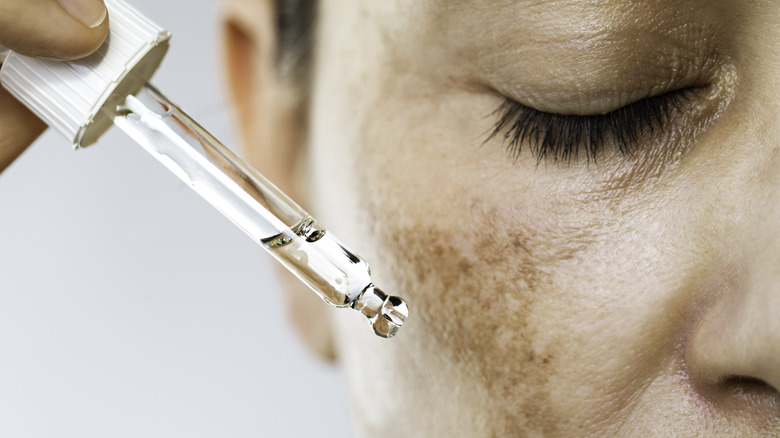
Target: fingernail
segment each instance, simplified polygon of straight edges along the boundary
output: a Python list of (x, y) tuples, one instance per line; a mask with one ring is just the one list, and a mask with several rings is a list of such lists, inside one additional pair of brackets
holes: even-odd
[(58, 0), (63, 9), (74, 18), (90, 28), (95, 28), (102, 24), (105, 20), (107, 16), (107, 11), (103, 0)]

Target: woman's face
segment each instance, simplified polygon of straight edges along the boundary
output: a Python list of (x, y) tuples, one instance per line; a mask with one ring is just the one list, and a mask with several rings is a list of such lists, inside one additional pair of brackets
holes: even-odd
[[(377, 339), (354, 312), (333, 312), (331, 327), (360, 436), (390, 433), (407, 436), (768, 436), (780, 433), (780, 161), (780, 3), (771, 1), (688, 0), (412, 1), (327, 0), (320, 2), (307, 142), (305, 146), (306, 208), (373, 265), (375, 284), (408, 300), (411, 315), (396, 339)], [(508, 100), (522, 104), (505, 114), (496, 110)], [(509, 124), (487, 140), (502, 114)], [(545, 116), (524, 108), (579, 117)], [(526, 132), (515, 145), (503, 137)]]

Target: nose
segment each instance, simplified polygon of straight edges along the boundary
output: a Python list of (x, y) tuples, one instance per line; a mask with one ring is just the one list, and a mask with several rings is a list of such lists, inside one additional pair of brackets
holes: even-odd
[[(744, 64), (739, 69), (743, 82), (739, 92), (745, 99), (732, 106), (731, 135), (724, 136), (722, 146), (733, 154), (726, 170), (718, 176), (721, 206), (718, 231), (712, 234), (712, 239), (718, 239), (715, 259), (722, 261), (723, 269), (711, 269), (705, 282), (712, 287), (699, 295), (702, 299), (697, 304), (697, 319), (692, 326), (685, 342), (686, 365), (690, 379), (699, 387), (727, 397), (720, 400), (736, 401), (735, 394), (756, 395), (743, 400), (765, 400), (775, 419), (780, 401), (780, 99), (780, 77), (776, 73), (780, 68), (780, 54), (775, 46), (745, 46), (751, 53), (751, 65)], [(780, 20), (777, 4), (767, 4), (763, 12), (755, 18), (762, 22), (761, 31), (771, 33), (777, 42)], [(750, 31), (757, 39), (760, 31), (752, 26)], [(744, 407), (751, 412), (757, 407), (748, 403)]]
[(750, 187), (757, 195), (754, 201), (741, 205), (746, 206), (741, 214), (744, 220), (740, 226), (735, 227), (733, 244), (726, 244), (727, 248), (724, 252), (730, 251), (730, 268), (722, 270), (717, 274), (719, 287), (712, 295), (712, 301), (704, 305), (701, 318), (691, 333), (688, 344), (688, 366), (692, 376), (697, 377), (699, 382), (718, 389), (771, 393), (774, 398), (780, 399), (780, 143), (766, 154), (750, 179)]
[(759, 277), (754, 275), (744, 281), (743, 286), (728, 292), (729, 297), (721, 299), (717, 305), (710, 309), (697, 328), (689, 344), (689, 364), (705, 384), (730, 389), (734, 386), (768, 390), (778, 393), (780, 386), (780, 269), (780, 257), (764, 260), (767, 265), (774, 261), (773, 266), (761, 266), (768, 270)]

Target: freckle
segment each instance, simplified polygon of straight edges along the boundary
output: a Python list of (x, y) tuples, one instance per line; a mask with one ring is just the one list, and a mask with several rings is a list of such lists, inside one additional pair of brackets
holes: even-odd
[(469, 261), (464, 259), (465, 260), (461, 260), (458, 264), (458, 269), (459, 269), (465, 274), (471, 273), (470, 272), (473, 264)]
[(519, 236), (515, 236), (512, 240), (511, 242), (514, 247), (519, 248), (526, 254), (531, 254), (531, 252), (529, 248), (528, 243), (523, 237)]

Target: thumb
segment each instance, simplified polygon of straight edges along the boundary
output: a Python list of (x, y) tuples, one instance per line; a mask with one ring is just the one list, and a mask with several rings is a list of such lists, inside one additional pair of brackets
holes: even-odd
[(82, 57), (90, 54), (99, 48), (106, 36), (108, 29), (107, 10), (102, 0), (0, 0), (0, 44), (23, 55), (56, 59), (72, 59)]

